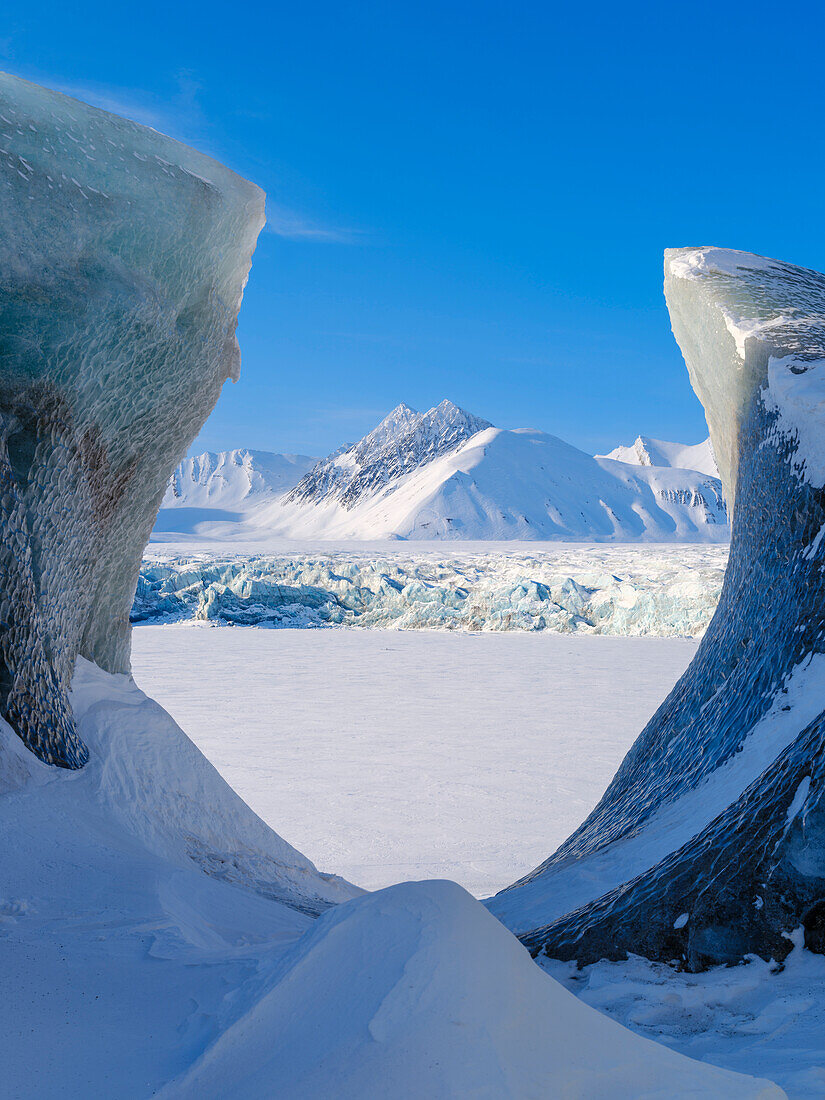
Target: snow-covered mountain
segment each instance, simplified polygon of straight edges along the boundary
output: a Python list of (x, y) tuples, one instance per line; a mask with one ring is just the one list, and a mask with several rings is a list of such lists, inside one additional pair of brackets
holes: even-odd
[(236, 523), (246, 514), (262, 504), (276, 500), (295, 485), (318, 460), (314, 457), (244, 449), (222, 452), (208, 452), (184, 459), (171, 476), (155, 526), (155, 532), (192, 532), (199, 524), (219, 522)]
[(402, 403), (361, 440), (313, 463), (309, 457), (238, 451), (187, 459), (173, 475), (155, 530), (156, 540), (174, 533), (260, 541), (270, 538), (327, 540), (418, 539), (481, 540), (584, 540), (725, 541), (729, 534), (720, 481), (711, 474), (676, 464), (676, 458), (707, 459), (710, 451), (642, 439), (630, 462), (590, 455), (553, 436), (538, 431), (500, 429), (446, 401), (422, 414)]
[(719, 480), (702, 473), (674, 468), (632, 465), (605, 458), (595, 458), (557, 438), (538, 431), (497, 429), (490, 425), (446, 452), (395, 476), (345, 502), (336, 485), (313, 500), (301, 499), (296, 490), (259, 513), (257, 520), (280, 537), (360, 539), (393, 537), (411, 539), (584, 539), (725, 540), (729, 529)]
[(603, 457), (635, 465), (669, 467), (698, 471), (718, 479), (719, 472), (709, 437), (700, 443), (693, 445), (686, 445), (659, 440), (644, 436), (639, 436), (631, 446), (618, 446)]
[(289, 503), (316, 504), (335, 499), (348, 511), (405, 475), (451, 452), (479, 432), (492, 426), (489, 422), (464, 411), (447, 399), (425, 413), (418, 413), (402, 402), (358, 443), (342, 448), (317, 464), (290, 492), (287, 499)]

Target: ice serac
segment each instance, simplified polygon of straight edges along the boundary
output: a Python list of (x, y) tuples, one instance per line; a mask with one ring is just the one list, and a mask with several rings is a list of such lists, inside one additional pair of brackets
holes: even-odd
[(549, 860), (489, 903), (535, 953), (587, 962), (632, 952), (698, 969), (753, 954), (782, 959), (792, 947), (788, 934), (802, 924), (809, 947), (825, 950), (825, 436), (825, 275), (741, 252), (696, 247), (666, 252), (665, 290), (675, 335), (685, 356), (692, 383), (703, 402), (728, 500), (735, 503), (730, 557), (718, 608), (691, 666), (641, 734), (596, 809)]
[(129, 615), (142, 552), (170, 475), (216, 401), (225, 380), (239, 374), (236, 319), (257, 236), (264, 222), (264, 193), (213, 160), (150, 129), (8, 75), (0, 74), (0, 519), (0, 712), (41, 760), (68, 768), (82, 766), (88, 754), (76, 731), (66, 692), (78, 654), (112, 673), (129, 670)]

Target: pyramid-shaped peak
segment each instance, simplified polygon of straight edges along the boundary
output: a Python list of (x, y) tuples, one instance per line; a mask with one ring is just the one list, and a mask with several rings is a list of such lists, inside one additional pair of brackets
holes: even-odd
[(407, 404), (402, 401), (393, 409), (387, 415), (384, 420), (396, 420), (418, 415), (417, 411)]
[(465, 425), (474, 433), (493, 426), (490, 422), (467, 411), (448, 399), (444, 399), (436, 406), (432, 408), (424, 415), (425, 419), (435, 423), (453, 425), (458, 424)]

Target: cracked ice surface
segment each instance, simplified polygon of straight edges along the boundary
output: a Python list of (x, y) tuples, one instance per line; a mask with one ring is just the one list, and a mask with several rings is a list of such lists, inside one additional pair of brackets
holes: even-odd
[(698, 636), (703, 633), (718, 601), (727, 557), (727, 547), (575, 547), (520, 551), (485, 550), (474, 553), (422, 553), (346, 551), (255, 556), (155, 556), (144, 559), (132, 614), (133, 623), (190, 620), (274, 627), (358, 626), (367, 628), (432, 629), (467, 631), (545, 631), (576, 634)]

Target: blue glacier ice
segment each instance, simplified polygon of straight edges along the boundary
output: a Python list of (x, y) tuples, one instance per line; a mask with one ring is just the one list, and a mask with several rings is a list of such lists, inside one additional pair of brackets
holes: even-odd
[(0, 75), (0, 514), (3, 535), (0, 550), (0, 713), (41, 760), (66, 767), (82, 766), (88, 754), (75, 729), (66, 693), (78, 654), (111, 673), (129, 670), (129, 616), (142, 553), (171, 473), (212, 408), (226, 379), (238, 377), (237, 315), (255, 243), (264, 220), (264, 193), (213, 160), (159, 133), (9, 75)]
[(714, 451), (733, 511), (730, 557), (719, 604), (693, 662), (631, 749), (599, 804), (574, 834), (543, 865), (490, 901), (490, 907), (534, 952), (583, 963), (635, 953), (696, 969), (738, 961), (750, 953), (780, 960), (792, 949), (788, 935), (802, 924), (810, 948), (825, 949), (825, 437), (825, 275), (745, 253), (705, 248), (667, 251), (664, 288), (675, 335), (684, 354), (693, 386), (705, 406)]
[(435, 554), (396, 552), (383, 557), (355, 550), (291, 554), (217, 557), (203, 553), (189, 557), (146, 558), (141, 568), (132, 615), (134, 624), (188, 620), (247, 626), (286, 627), (348, 626), (366, 628), (472, 631), (520, 631), (610, 635), (701, 636), (718, 601), (727, 553), (726, 547), (586, 547), (531, 551), (490, 551), (462, 554), (451, 547)]

